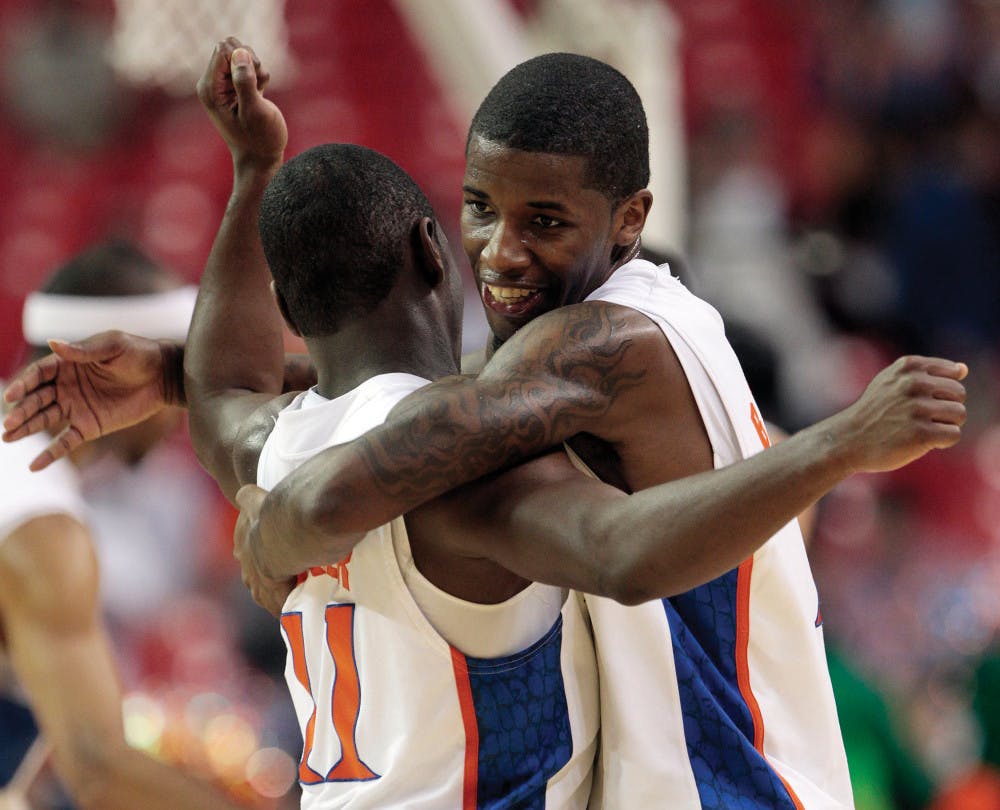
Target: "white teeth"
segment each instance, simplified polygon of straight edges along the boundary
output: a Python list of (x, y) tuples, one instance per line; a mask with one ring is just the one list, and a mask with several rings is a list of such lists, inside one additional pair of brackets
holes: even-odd
[(518, 301), (531, 295), (536, 291), (532, 289), (486, 285), (487, 288), (495, 299), (501, 302), (508, 303)]

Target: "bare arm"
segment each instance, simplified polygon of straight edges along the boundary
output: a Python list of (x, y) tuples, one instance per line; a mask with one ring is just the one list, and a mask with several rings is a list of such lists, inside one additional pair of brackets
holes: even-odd
[(174, 810), (181, 807), (197, 810), (234, 810), (239, 806), (194, 776), (188, 776), (129, 747), (124, 740), (120, 686), (109, 642), (101, 622), (97, 586), (97, 569), (89, 537), (84, 527), (66, 515), (41, 516), (21, 525), (0, 542), (0, 609), (11, 661), (46, 739), (52, 746), (55, 768), (83, 810), (132, 810), (138, 806), (152, 810)]
[(287, 133), (280, 111), (260, 93), (267, 75), (250, 61), (250, 52), (231, 39), (218, 45), (198, 86), (198, 95), (210, 118), (229, 146), (234, 165), (234, 184), (232, 194), (203, 273), (185, 354), (185, 386), (189, 405), (192, 442), (199, 459), (231, 500), (242, 482), (233, 458), (247, 418), (282, 391), (284, 371), (282, 320), (270, 292), (270, 276), (258, 234), (258, 209), (265, 187), (282, 162)]
[(553, 311), (525, 326), (495, 354), (478, 378), (449, 376), (413, 393), (395, 407), (386, 423), (356, 440), (324, 451), (300, 466), (272, 490), (248, 536), (247, 553), (264, 572), (298, 570), (344, 557), (363, 533), (453, 488), (546, 451), (573, 435), (597, 424), (644, 375), (649, 346), (635, 334), (635, 324), (619, 316), (621, 308), (584, 304)]
[[(641, 381), (651, 361), (647, 343), (613, 307), (585, 304), (559, 309), (527, 325), (498, 351), (478, 379), (448, 378), (418, 391), (399, 404), (388, 422), (356, 441), (320, 453), (281, 482), (264, 500), (258, 521), (249, 526), (246, 551), (264, 573), (283, 576), (345, 555), (361, 533), (469, 481), (537, 454), (578, 433), (591, 430), (600, 436), (604, 419)], [(853, 472), (895, 469), (935, 447), (946, 447), (957, 442), (964, 419), (964, 365), (938, 358), (902, 358), (877, 376), (858, 403), (817, 426), (830, 438), (822, 446), (806, 437), (786, 441), (781, 452), (801, 466), (815, 462), (831, 473), (825, 488)], [(759, 460), (748, 460), (738, 486), (766, 485), (754, 495), (772, 506), (786, 522), (818, 496), (810, 483), (796, 479), (791, 487), (754, 472)], [(817, 446), (825, 451), (816, 459)]]
[(738, 566), (790, 520), (809, 507), (854, 470), (847, 455), (838, 448), (838, 425), (820, 423), (750, 460), (716, 471), (703, 473), (629, 494), (580, 473), (561, 450), (461, 487), (408, 514), (407, 522), (424, 536), (439, 538), (457, 554), (486, 557), (523, 578), (612, 598), (627, 605), (683, 593)]

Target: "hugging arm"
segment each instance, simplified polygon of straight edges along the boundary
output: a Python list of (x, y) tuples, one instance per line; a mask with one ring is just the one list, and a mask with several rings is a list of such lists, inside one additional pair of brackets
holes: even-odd
[(840, 451), (837, 426), (819, 424), (743, 462), (627, 494), (578, 471), (563, 451), (557, 451), (449, 492), (406, 515), (411, 527), (417, 520), (422, 535), (442, 538), (458, 554), (487, 557), (523, 578), (608, 597), (629, 605), (683, 593), (738, 566), (781, 528), (855, 470), (848, 454)]
[[(642, 417), (642, 409), (624, 404), (643, 383), (648, 370), (659, 362), (645, 328), (613, 306), (582, 304), (553, 311), (525, 326), (497, 352), (478, 379), (451, 377), (415, 392), (400, 403), (385, 424), (353, 442), (322, 452), (283, 480), (262, 502), (259, 516), (247, 531), (247, 545), (262, 571), (284, 576), (331, 559), (342, 559), (360, 534), (460, 485), (539, 454), (578, 433)], [(685, 498), (706, 495), (722, 526), (727, 502), (743, 502), (744, 514), (730, 514), (734, 527), (757, 515), (774, 531), (839, 481), (854, 472), (893, 470), (934, 448), (951, 446), (958, 440), (965, 417), (963, 379), (967, 370), (963, 364), (935, 358), (903, 357), (879, 373), (854, 405), (727, 471), (714, 471), (685, 483)], [(725, 474), (732, 490), (718, 503), (710, 497), (714, 481)], [(810, 476), (777, 474), (779, 465), (791, 470), (810, 470)], [(642, 504), (650, 497), (637, 492), (630, 500)], [(502, 564), (527, 577), (508, 560)]]

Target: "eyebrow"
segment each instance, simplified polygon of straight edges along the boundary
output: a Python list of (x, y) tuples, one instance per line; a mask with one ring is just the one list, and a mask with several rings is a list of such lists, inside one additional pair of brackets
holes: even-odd
[[(550, 210), (561, 212), (568, 212), (569, 208), (564, 204), (560, 202), (554, 201), (538, 200), (540, 201), (529, 201), (524, 204), (530, 208)], [(467, 185), (463, 185), (462, 189), (466, 193), (484, 200), (488, 198), (489, 195), (473, 187)]]

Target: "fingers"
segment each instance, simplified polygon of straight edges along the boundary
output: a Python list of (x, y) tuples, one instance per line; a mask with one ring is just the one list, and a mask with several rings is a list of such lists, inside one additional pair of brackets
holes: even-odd
[(234, 47), (227, 40), (217, 44), (213, 52), (206, 70), (199, 79), (196, 87), (198, 99), (208, 108), (213, 108), (218, 104), (215, 95), (217, 90), (224, 81), (229, 72), (230, 55)]
[(38, 472), (58, 460), (68, 455), (84, 443), (84, 437), (72, 426), (67, 426), (61, 433), (57, 435), (44, 451), (35, 458), (29, 465), (29, 471)]
[(253, 56), (249, 50), (241, 47), (236, 49), (231, 56), (230, 63), (233, 84), (236, 92), (238, 107), (241, 117), (255, 102), (259, 92), (256, 72), (254, 68)]
[(30, 364), (13, 378), (4, 391), (4, 401), (11, 403), (23, 400), (29, 392), (55, 379), (57, 375), (59, 364), (59, 359), (51, 354)]
[(896, 363), (902, 372), (922, 372), (938, 377), (942, 377), (960, 381), (964, 379), (969, 371), (965, 363), (948, 360), (943, 358), (910, 355), (899, 358)]
[(18, 403), (3, 421), (4, 431), (3, 440), (10, 442), (56, 426), (62, 422), (64, 418), (60, 404), (56, 400), (55, 387), (45, 386)]
[(71, 343), (66, 341), (55, 339), (48, 340), (48, 344), (55, 355), (62, 359), (77, 363), (98, 363), (108, 361), (123, 352), (127, 338), (127, 334), (116, 330), (112, 330), (97, 334), (80, 341)]
[(246, 484), (237, 491), (235, 498), (237, 505), (242, 513), (246, 514), (248, 518), (255, 520), (259, 514), (263, 502), (267, 495), (267, 490), (253, 484)]

